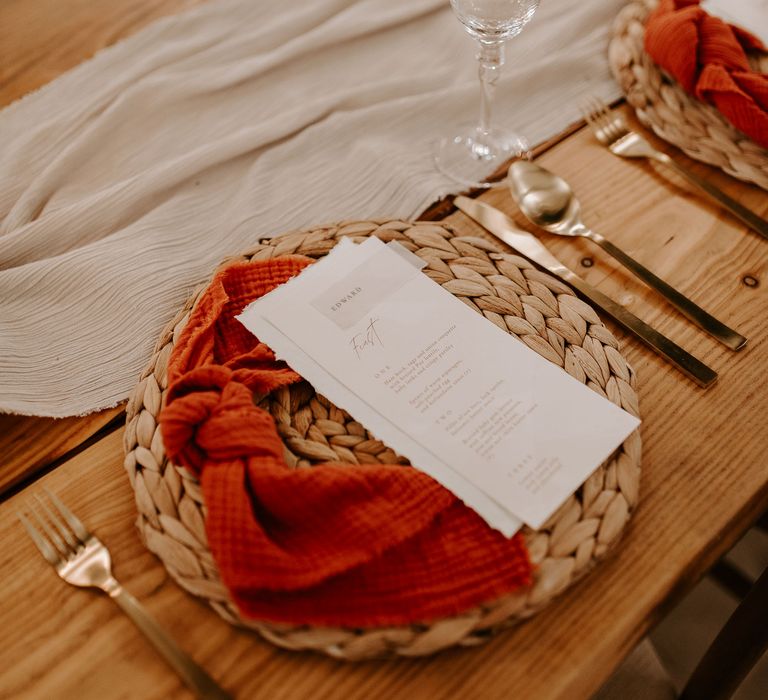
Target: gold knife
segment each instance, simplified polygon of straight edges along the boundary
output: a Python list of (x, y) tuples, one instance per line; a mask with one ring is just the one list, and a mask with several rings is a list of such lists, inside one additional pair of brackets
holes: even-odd
[(463, 196), (457, 196), (453, 203), (463, 212), (516, 251), (564, 281), (601, 308), (619, 324), (671, 363), (700, 386), (707, 388), (715, 382), (718, 376), (716, 372), (668, 338), (637, 317), (624, 307), (590, 285), (555, 258), (534, 235), (518, 228), (504, 213), (489, 205)]

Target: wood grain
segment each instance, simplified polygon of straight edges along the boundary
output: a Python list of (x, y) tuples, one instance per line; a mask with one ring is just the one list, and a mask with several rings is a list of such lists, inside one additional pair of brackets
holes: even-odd
[[(176, 13), (201, 3), (206, 0), (111, 0), (107, 3), (90, 0), (7, 0), (0, 4), (0, 107), (6, 106), (24, 95), (37, 89), (92, 56), (101, 49), (129, 36), (158, 18)], [(0, 467), (0, 499), (10, 489), (63, 456), (91, 437), (117, 415), (121, 409), (111, 409), (88, 416), (57, 419), (0, 414), (0, 453), (3, 457)], [(431, 208), (428, 218), (439, 218), (452, 209), (449, 201), (445, 200)]]
[[(560, 237), (538, 230), (518, 212), (506, 188), (489, 192), (481, 198), (505, 211), (523, 228), (536, 232), (542, 240), (567, 266), (720, 371), (722, 380), (735, 376), (756, 361), (755, 353), (764, 351), (766, 321), (755, 318), (766, 305), (768, 243), (668, 171), (642, 161), (620, 159), (598, 144), (586, 127), (537, 158), (539, 163), (567, 179), (581, 202), (584, 221), (733, 328), (750, 338), (745, 350), (734, 354), (682, 317), (659, 294), (648, 288), (598, 247), (587, 240)], [(658, 139), (649, 137), (655, 144), (759, 214), (768, 216), (768, 199), (762, 189), (739, 182), (712, 167), (695, 162)], [(643, 385), (674, 374), (668, 365), (633, 340), (631, 358), (641, 375), (641, 400)], [(641, 130), (629, 108), (621, 108), (628, 121)], [(462, 214), (456, 214), (457, 219), (469, 223), (477, 233), (482, 230)], [(612, 324), (618, 337), (627, 336)], [(652, 371), (643, 373), (646, 364)], [(681, 384), (693, 387), (686, 379)]]
[[(624, 339), (627, 355), (638, 369), (643, 416), (644, 453), (641, 504), (618, 553), (535, 618), (476, 649), (450, 651), (428, 659), (345, 664), (317, 656), (279, 651), (246, 632), (236, 631), (169, 581), (157, 561), (144, 550), (135, 533), (132, 495), (123, 471), (119, 432), (110, 435), (41, 479), (41, 484), (60, 492), (112, 549), (118, 574), (201, 663), (240, 698), (388, 698), (404, 695), (415, 698), (588, 698), (628, 652), (768, 505), (768, 475), (762, 467), (768, 443), (768, 394), (764, 370), (768, 360), (768, 293), (763, 282), (768, 264), (768, 246), (693, 197), (593, 144), (590, 135), (583, 130), (546, 153), (541, 162), (568, 178), (582, 200), (587, 220), (748, 336), (751, 344), (736, 355), (676, 318), (666, 305), (583, 242), (545, 238), (552, 249), (574, 268), (588, 255), (596, 264), (581, 270), (591, 282), (627, 303), (722, 372), (721, 381), (705, 393), (633, 340)], [(6, 670), (0, 685), (1, 697), (154, 698), (190, 697), (186, 691), (108, 600), (70, 588), (56, 578), (18, 526), (14, 515), (29, 493), (21, 493), (0, 506), (0, 597), (0, 665)], [(763, 211), (767, 204), (761, 193), (738, 183), (725, 183), (733, 195)], [(506, 192), (493, 192), (482, 197), (512, 213)], [(477, 233), (477, 228), (458, 212), (450, 220), (465, 233)], [(747, 272), (761, 283), (749, 288), (740, 282)]]
[(0, 108), (41, 86), (90, 57), (99, 50), (124, 38), (157, 19), (199, 4), (205, 0), (110, 0), (106, 2), (91, 0), (34, 0), (4, 0), (0, 5)]
[[(6, 106), (27, 93), (35, 90), (104, 48), (134, 33), (154, 20), (199, 4), (205, 0), (112, 0), (105, 2), (90, 0), (7, 0), (0, 4), (0, 107)], [(86, 416), (61, 419), (41, 418), (0, 414), (0, 495), (69, 452), (100, 430), (123, 409), (117, 408)]]
[(0, 466), (0, 499), (10, 489), (15, 487), (36, 472), (47, 467), (52, 463), (76, 449), (106, 426), (116, 417), (124, 413), (123, 405), (85, 416), (59, 419), (0, 414), (0, 452), (3, 456)]
[[(768, 245), (681, 183), (654, 166), (614, 158), (583, 129), (544, 154), (540, 162), (568, 179), (581, 200), (587, 222), (751, 340), (746, 349), (735, 355), (691, 326), (658, 297), (586, 241), (557, 239), (543, 234), (542, 239), (564, 262), (717, 369), (722, 379), (705, 393), (652, 353), (617, 331), (638, 373), (643, 416), (644, 457), (641, 505), (618, 554), (534, 619), (476, 649), (448, 652), (429, 659), (347, 665), (317, 656), (282, 652), (230, 626), (170, 582), (157, 560), (144, 549), (135, 532), (133, 497), (123, 471), (120, 431), (108, 435), (39, 480), (62, 495), (113, 550), (116, 574), (211, 673), (241, 698), (389, 698), (406, 694), (414, 698), (586, 698), (598, 687), (635, 643), (739, 536), (768, 504), (768, 475), (766, 471), (768, 396), (765, 368), (768, 364)], [(75, 590), (58, 579), (26, 537), (14, 516), (32, 491), (29, 487), (0, 506), (0, 698), (188, 698), (189, 694), (109, 600), (90, 592)], [(107, 4), (83, 0), (10, 0), (0, 6), (0, 105), (7, 104), (156, 17), (193, 4), (196, 0), (115, 0)], [(2, 417), (0, 443), (18, 464), (44, 464), (84, 440), (105, 416), (59, 421)], [(768, 213), (765, 193), (696, 163), (692, 168), (756, 211)], [(485, 194), (482, 198), (512, 213), (514, 209), (506, 191)], [(449, 219), (467, 233), (479, 231), (462, 214)]]
[[(717, 402), (717, 388), (706, 394), (692, 387), (663, 402), (656, 391), (646, 396), (644, 499), (618, 554), (536, 618), (476, 649), (448, 652), (429, 659), (345, 664), (318, 656), (277, 651), (248, 633), (236, 631), (169, 581), (157, 561), (145, 551), (135, 534), (133, 497), (122, 468), (121, 435), (115, 432), (41, 479), (41, 485), (58, 492), (113, 550), (116, 575), (143, 600), (194, 657), (240, 698), (388, 698), (404, 694), (416, 698), (588, 697), (642, 634), (730, 543), (765, 503), (765, 476), (753, 467), (766, 442), (761, 419), (766, 406), (765, 392), (760, 392), (752, 406), (735, 408), (743, 420), (734, 424), (733, 442), (708, 440), (707, 434), (719, 428), (705, 418), (712, 413), (707, 396)], [(0, 506), (0, 595), (4, 601), (0, 618), (0, 663), (4, 669), (0, 697), (114, 698), (118, 697), (169, 698), (189, 696), (107, 598), (68, 587), (57, 578), (22, 531), (14, 516), (30, 493), (22, 493)], [(659, 391), (668, 393), (680, 384), (664, 383)]]

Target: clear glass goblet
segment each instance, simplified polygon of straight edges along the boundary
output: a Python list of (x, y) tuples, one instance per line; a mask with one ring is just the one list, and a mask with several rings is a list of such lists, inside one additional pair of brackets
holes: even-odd
[(533, 16), (539, 4), (539, 0), (450, 0), (453, 10), (468, 32), (478, 43), (478, 58), (481, 89), (480, 122), (462, 128), (459, 133), (438, 142), (434, 152), (434, 160), (439, 170), (455, 181), (468, 187), (481, 188), (493, 186), (488, 178), (500, 165), (511, 159), (528, 157), (529, 147), (526, 139), (517, 133), (492, 124), (492, 108), (495, 89), (504, 60), (504, 45), (506, 40), (519, 34)]

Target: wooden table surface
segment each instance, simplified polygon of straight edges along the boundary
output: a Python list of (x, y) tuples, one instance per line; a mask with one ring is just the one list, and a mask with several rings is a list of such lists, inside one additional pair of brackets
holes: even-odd
[[(644, 449), (641, 504), (616, 554), (536, 617), (474, 649), (448, 651), (428, 659), (375, 661), (349, 665), (316, 655), (285, 652), (223, 622), (212, 610), (177, 587), (136, 536), (133, 496), (123, 468), (121, 407), (83, 418), (59, 420), (0, 415), (0, 499), (0, 698), (189, 698), (190, 694), (107, 597), (65, 585), (44, 561), (18, 523), (15, 512), (42, 486), (57, 492), (112, 550), (115, 574), (225, 687), (242, 698), (536, 698), (589, 698), (639, 640), (768, 507), (768, 379), (768, 244), (663, 171), (647, 164), (622, 161), (604, 150), (583, 127), (543, 149), (539, 162), (571, 181), (590, 223), (661, 276), (750, 339), (745, 350), (733, 354), (683, 320), (669, 306), (586, 241), (545, 238), (545, 243), (569, 266), (719, 371), (721, 380), (706, 393), (609, 322), (638, 373)], [(6, 105), (155, 18), (195, 4), (188, 0), (9, 0), (0, 6), (0, 105)], [(657, 142), (738, 200), (762, 214), (768, 214), (766, 193), (698, 163)], [(505, 190), (482, 195), (524, 225)], [(447, 220), (469, 234), (480, 230), (460, 213), (449, 213)]]

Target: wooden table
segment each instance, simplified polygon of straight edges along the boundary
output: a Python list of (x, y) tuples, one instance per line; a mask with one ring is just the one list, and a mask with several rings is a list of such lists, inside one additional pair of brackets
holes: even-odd
[[(533, 619), (475, 649), (450, 651), (427, 659), (344, 664), (316, 655), (281, 652), (251, 634), (233, 629), (207, 607), (178, 588), (137, 538), (133, 495), (122, 467), (121, 407), (92, 416), (62, 420), (0, 416), (0, 444), (4, 458), (0, 473), (0, 656), (0, 698), (185, 698), (191, 696), (111, 601), (93, 592), (73, 589), (58, 579), (23, 532), (14, 513), (42, 486), (59, 493), (113, 551), (115, 573), (201, 664), (240, 698), (286, 698), (585, 698), (595, 691), (630, 650), (768, 506), (768, 379), (768, 243), (652, 165), (622, 161), (598, 145), (584, 128), (576, 128), (541, 149), (541, 162), (571, 181), (591, 223), (656, 272), (751, 339), (747, 348), (736, 355), (698, 331), (586, 241), (544, 239), (565, 263), (721, 372), (719, 382), (705, 393), (635, 341), (614, 328), (639, 376), (644, 446), (641, 505), (616, 555)], [(0, 105), (5, 105), (158, 16), (192, 5), (182, 0), (113, 0), (109, 4), (76, 0), (9, 0), (0, 7)], [(766, 194), (664, 148), (745, 204), (764, 215), (768, 213)], [(445, 206), (431, 210), (467, 232), (479, 233), (475, 225)], [(515, 211), (507, 193), (500, 190), (481, 197), (511, 213)]]

